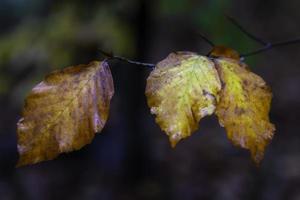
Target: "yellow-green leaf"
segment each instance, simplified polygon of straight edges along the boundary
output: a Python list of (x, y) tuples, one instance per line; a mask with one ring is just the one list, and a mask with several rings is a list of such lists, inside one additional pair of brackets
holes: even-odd
[(36, 163), (41, 161), (53, 159), (63, 152), (68, 152), (79, 149), (85, 145), (91, 142), (96, 132), (100, 132), (104, 126), (108, 117), (110, 102), (114, 92), (113, 81), (109, 67), (107, 63), (94, 61), (86, 65), (79, 65), (66, 68), (60, 71), (56, 71), (47, 76), (44, 81), (35, 86), (25, 101), (22, 117), (18, 123), (18, 149), (20, 156), (18, 166)]
[(248, 70), (246, 65), (241, 65), (238, 61), (231, 59), (221, 58), (215, 60), (216, 65), (223, 85), (220, 95), (220, 100), (217, 106), (216, 113), (219, 119), (220, 124), (226, 128), (228, 138), (236, 145), (250, 150), (252, 158), (258, 164), (262, 159), (264, 155), (264, 151), (266, 146), (272, 138), (275, 129), (274, 125), (269, 122), (269, 112), (272, 95), (270, 89), (266, 84), (262, 78)]
[(146, 93), (147, 100), (152, 113), (156, 115), (156, 122), (158, 123), (162, 130), (166, 132), (173, 147), (175, 146), (177, 142), (183, 138), (190, 136), (198, 127), (199, 120), (207, 115), (211, 115), (215, 111), (216, 103), (218, 102), (218, 98), (217, 94), (221, 88), (221, 84), (216, 70), (212, 61), (206, 57), (189, 52), (178, 52), (176, 53), (172, 53), (165, 59), (157, 64), (155, 68), (151, 73), (147, 80)]

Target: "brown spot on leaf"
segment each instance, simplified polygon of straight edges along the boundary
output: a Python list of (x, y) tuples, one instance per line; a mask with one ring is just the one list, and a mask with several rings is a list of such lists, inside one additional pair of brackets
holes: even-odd
[(234, 111), (236, 115), (241, 115), (245, 113), (245, 109), (239, 107), (235, 107), (235, 110)]

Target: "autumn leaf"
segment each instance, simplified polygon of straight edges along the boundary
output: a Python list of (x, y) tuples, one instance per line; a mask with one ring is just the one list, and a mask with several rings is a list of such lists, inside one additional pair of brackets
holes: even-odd
[(146, 93), (147, 100), (152, 113), (156, 115), (156, 122), (158, 123), (162, 130), (166, 132), (173, 147), (177, 144), (178, 141), (191, 135), (196, 130), (197, 130), (200, 119), (207, 115), (214, 113), (218, 98), (217, 94), (221, 88), (221, 84), (216, 70), (212, 61), (206, 57), (189, 52), (179, 52), (175, 53), (172, 53), (165, 59), (157, 64), (155, 68), (151, 73), (147, 80)]
[(109, 114), (110, 101), (114, 92), (113, 81), (109, 67), (106, 62), (98, 62), (94, 61), (86, 65), (81, 65), (69, 67), (60, 71), (56, 71), (47, 76), (44, 81), (35, 86), (25, 101), (22, 117), (19, 121), (17, 126), (18, 138), (18, 149), (20, 156), (17, 166), (21, 166), (55, 158), (61, 153), (76, 150), (91, 142), (96, 132), (100, 132), (104, 126)]
[(220, 93), (220, 100), (217, 106), (216, 113), (219, 119), (220, 124), (226, 128), (228, 138), (236, 145), (250, 150), (252, 158), (257, 164), (261, 161), (264, 155), (264, 151), (266, 146), (272, 138), (275, 129), (274, 125), (269, 122), (269, 112), (272, 95), (270, 89), (266, 84), (262, 78), (248, 70), (246, 64), (240, 64), (237, 60), (222, 58), (220, 58), (215, 60), (215, 61), (220, 78), (223, 83), (223, 87)]
[(236, 145), (246, 149), (250, 150), (253, 160), (258, 164), (263, 157), (266, 146), (272, 138), (275, 128), (269, 121), (269, 112), (272, 95), (270, 90), (261, 77), (249, 71), (247, 65), (241, 62), (239, 54), (232, 49), (221, 46), (215, 46), (208, 57), (202, 56), (189, 52), (172, 53), (165, 59), (157, 64), (155, 68), (151, 73), (147, 80), (146, 93), (148, 103), (152, 113), (156, 115), (156, 121), (162, 130), (166, 132), (173, 147), (181, 139), (189, 136), (198, 129), (198, 125), (201, 118), (214, 113), (218, 116), (220, 124), (225, 127), (229, 139)]

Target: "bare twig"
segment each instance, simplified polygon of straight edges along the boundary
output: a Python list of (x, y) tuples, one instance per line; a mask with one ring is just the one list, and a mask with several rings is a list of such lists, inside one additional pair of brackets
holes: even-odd
[(232, 17), (226, 14), (225, 13), (226, 18), (230, 21), (231, 21), (231, 23), (241, 30), (243, 33), (253, 40), (265, 46), (267, 46), (269, 43), (258, 37), (252, 34), (248, 31), (242, 26)]
[(293, 39), (285, 41), (277, 42), (273, 43), (269, 43), (263, 47), (258, 49), (254, 51), (243, 54), (241, 54), (241, 57), (245, 57), (255, 55), (272, 49), (276, 47), (284, 46), (292, 44), (300, 43), (300, 38), (297, 38)]
[(198, 35), (206, 42), (212, 47), (216, 46), (215, 45), (214, 43), (201, 33), (202, 32), (197, 31), (197, 35)]
[(146, 67), (151, 68), (151, 69), (155, 67), (155, 64), (150, 63), (146, 63), (135, 61), (130, 60), (124, 57), (118, 56), (113, 55), (113, 53), (109, 53), (104, 51), (100, 49), (99, 48), (100, 53), (104, 55), (106, 57), (110, 59), (114, 59), (126, 62), (132, 64), (138, 65)]

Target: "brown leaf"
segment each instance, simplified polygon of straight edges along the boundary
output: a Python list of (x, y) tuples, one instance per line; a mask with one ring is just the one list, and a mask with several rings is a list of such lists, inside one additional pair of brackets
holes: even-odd
[(91, 142), (96, 132), (100, 132), (104, 126), (109, 114), (110, 101), (114, 92), (113, 81), (109, 67), (107, 63), (94, 61), (86, 65), (79, 65), (66, 68), (60, 71), (56, 71), (47, 76), (44, 81), (35, 86), (25, 101), (22, 117), (18, 123), (18, 149), (20, 156), (17, 166), (21, 166), (55, 158), (61, 153), (76, 150)]
[(157, 64), (155, 68), (151, 73), (147, 80), (146, 93), (147, 100), (152, 113), (156, 115), (156, 121), (169, 137), (172, 146), (174, 147), (178, 141), (191, 135), (191, 133), (197, 130), (200, 119), (207, 115), (211, 115), (215, 111), (216, 103), (219, 100), (217, 94), (221, 88), (221, 84), (216, 70), (212, 61), (206, 57), (189, 52), (179, 52), (175, 53), (172, 53), (165, 59)]
[(272, 95), (270, 90), (262, 78), (248, 70), (245, 64), (241, 65), (238, 61), (232, 59), (220, 58), (215, 60), (215, 61), (220, 78), (223, 83), (223, 87), (220, 93), (220, 100), (217, 106), (216, 113), (219, 119), (220, 124), (226, 128), (228, 138), (236, 145), (251, 151), (252, 158), (257, 164), (262, 160), (266, 146), (272, 138), (275, 130), (274, 125), (269, 122), (269, 112)]

